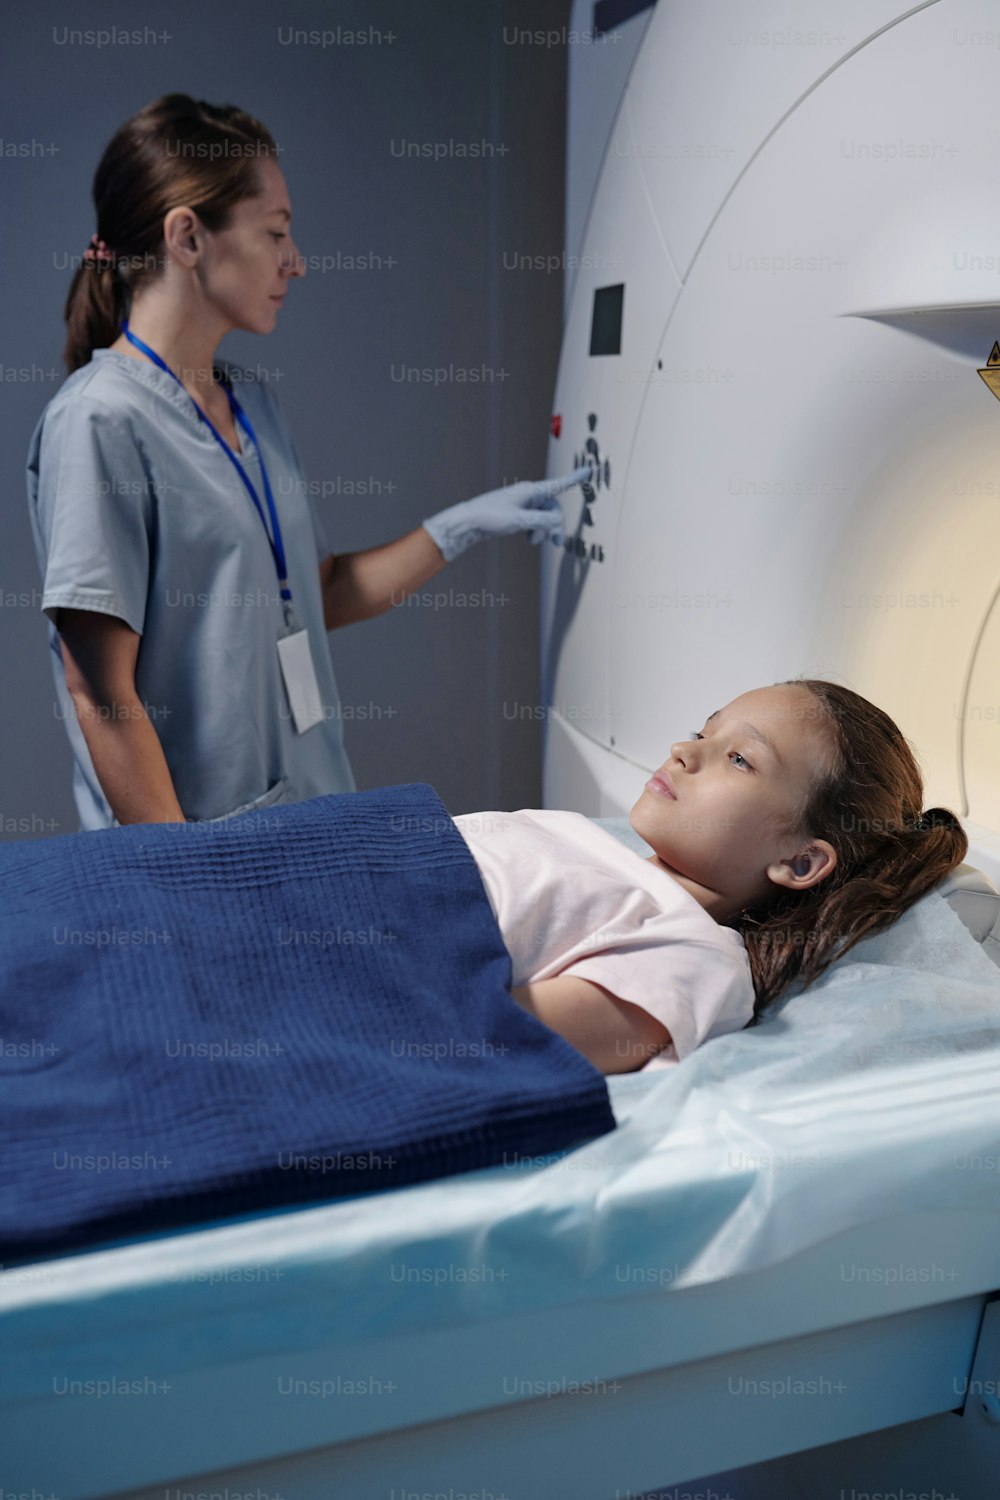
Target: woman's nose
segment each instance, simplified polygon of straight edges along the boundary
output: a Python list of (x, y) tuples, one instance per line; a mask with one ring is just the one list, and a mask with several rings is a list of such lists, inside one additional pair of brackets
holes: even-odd
[(300, 277), (304, 276), (306, 271), (305, 261), (297, 247), (293, 245), (290, 257), (288, 262), (284, 269), (289, 276)]

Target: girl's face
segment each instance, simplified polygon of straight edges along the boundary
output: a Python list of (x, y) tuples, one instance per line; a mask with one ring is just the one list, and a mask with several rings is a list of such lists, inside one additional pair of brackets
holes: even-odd
[(283, 174), (272, 158), (260, 157), (257, 171), (264, 191), (260, 196), (244, 199), (235, 206), (230, 225), (220, 232), (204, 234), (204, 253), (199, 259), (197, 268), (203, 294), (229, 326), (263, 334), (274, 330), (290, 278), (304, 275), (304, 264), (290, 233), (291, 206)]
[(750, 690), (710, 716), (700, 730), (671, 746), (671, 754), (631, 809), (630, 824), (655, 852), (652, 861), (680, 881), (719, 922), (728, 922), (742, 910), (773, 893), (775, 885), (804, 890), (829, 874), (837, 861), (833, 846), (798, 827), (788, 831), (788, 821), (805, 804), (814, 781), (826, 772), (831, 750), (822, 707), (807, 689), (787, 685)]

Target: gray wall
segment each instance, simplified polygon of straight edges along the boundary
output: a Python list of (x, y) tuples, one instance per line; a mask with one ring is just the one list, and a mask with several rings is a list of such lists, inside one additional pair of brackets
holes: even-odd
[[(329, 4), (223, 0), (211, 6), (30, 5), (24, 1), (5, 17), (5, 84), (1, 104), (4, 297), (2, 415), (5, 521), (0, 559), (2, 731), (0, 837), (32, 837), (77, 831), (68, 741), (57, 717), (25, 495), (24, 459), (33, 424), (64, 378), (62, 310), (70, 276), (64, 257), (81, 254), (96, 226), (89, 188), (99, 155), (117, 125), (145, 102), (170, 90), (244, 107), (261, 118), (279, 142), (302, 254), (382, 257), (381, 270), (308, 270), (269, 337), (231, 334), (219, 348), (224, 358), (268, 369), (311, 480), (341, 490), (373, 478), (384, 492), (364, 498), (342, 494), (318, 501), (336, 552), (378, 545), (411, 529), (433, 511), (514, 479), (542, 476), (561, 333), (562, 274), (504, 269), (504, 254), (552, 255), (563, 248), (566, 59), (563, 47), (511, 41), (514, 28), (559, 28), (568, 23), (569, 0), (340, 0)], [(482, 544), (439, 573), (413, 602), (327, 637), (345, 708), (345, 738), (359, 788), (420, 779), (434, 784), (451, 812), (541, 805), (541, 738), (538, 708), (538, 550), (520, 536)], [(490, 142), (506, 151), (479, 159), (399, 159), (401, 141)], [(451, 365), (504, 371), (490, 384), (393, 381), (391, 368)], [(375, 44), (287, 45), (285, 29), (336, 29), (381, 33)], [(146, 28), (157, 34), (139, 45), (65, 42), (66, 29)], [(31, 155), (10, 156), (11, 143), (30, 143)]]

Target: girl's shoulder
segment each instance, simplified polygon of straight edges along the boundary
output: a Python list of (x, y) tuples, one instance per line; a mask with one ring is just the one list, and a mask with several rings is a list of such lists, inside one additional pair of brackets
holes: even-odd
[(616, 878), (620, 884), (655, 887), (654, 873), (641, 852), (641, 841), (630, 842), (600, 825), (600, 820), (570, 810), (525, 808), (514, 812), (491, 812), (466, 815), (458, 821), (463, 834), (488, 844), (495, 836), (496, 846), (528, 852), (557, 866), (575, 869), (578, 876), (584, 867), (601, 874), (602, 878)]
[(625, 833), (618, 824), (627, 824), (627, 820), (594, 818), (574, 811), (551, 809), (525, 809), (524, 814), (545, 831), (569, 844), (599, 851), (630, 868), (634, 860), (650, 852), (629, 827)]

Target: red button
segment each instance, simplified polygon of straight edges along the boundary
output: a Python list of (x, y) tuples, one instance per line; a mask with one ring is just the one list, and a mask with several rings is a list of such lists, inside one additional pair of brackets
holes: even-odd
[(555, 413), (551, 419), (551, 433), (554, 438), (559, 438), (561, 434), (561, 415)]

